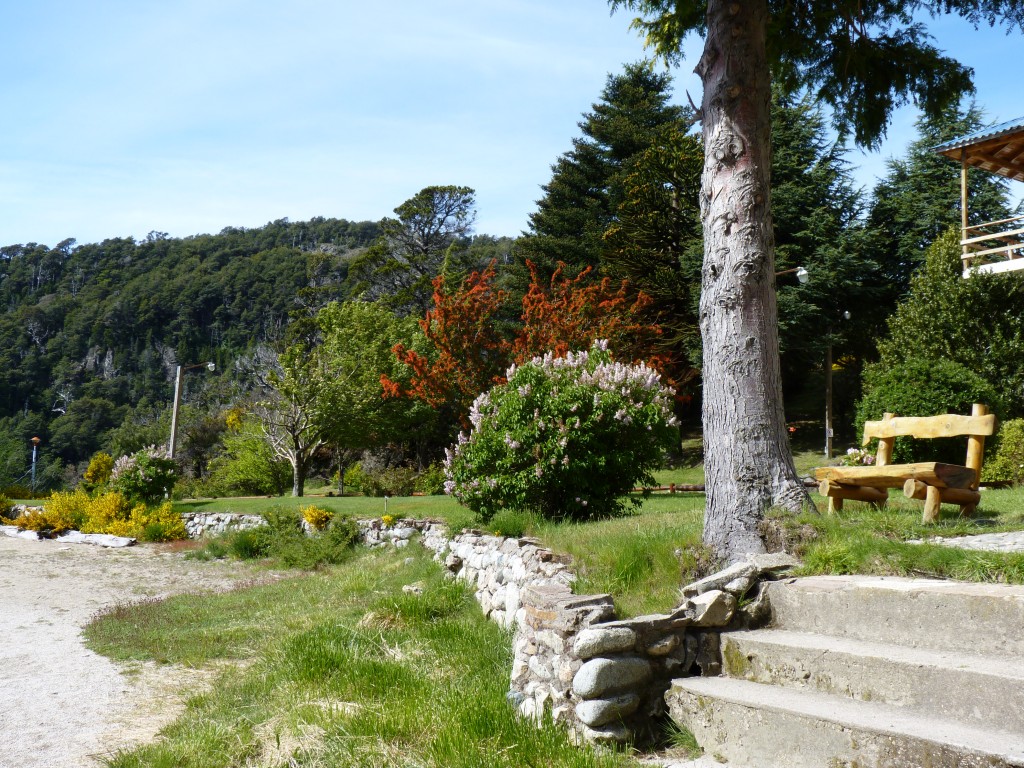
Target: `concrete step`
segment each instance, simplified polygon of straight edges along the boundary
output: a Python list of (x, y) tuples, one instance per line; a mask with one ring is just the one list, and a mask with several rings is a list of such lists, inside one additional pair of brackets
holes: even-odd
[(977, 725), (1024, 734), (1024, 659), (974, 656), (965, 653), (905, 647), (853, 639), (780, 630), (726, 633), (722, 637), (723, 673), (731, 677), (795, 688), (807, 688), (860, 700), (879, 702)]
[(781, 629), (838, 636), (875, 642), (945, 651), (961, 651), (976, 655), (991, 655), (1015, 658), (1024, 657), (1024, 586), (978, 584), (890, 577), (841, 576), (821, 576), (775, 582), (767, 585), (774, 626)]
[(722, 677), (675, 679), (666, 697), (673, 720), (691, 730), (708, 755), (751, 768), (936, 768), (1024, 768), (1024, 737), (1019, 733), (997, 732), (932, 716), (925, 716), (885, 704), (852, 700), (808, 690), (799, 690)]

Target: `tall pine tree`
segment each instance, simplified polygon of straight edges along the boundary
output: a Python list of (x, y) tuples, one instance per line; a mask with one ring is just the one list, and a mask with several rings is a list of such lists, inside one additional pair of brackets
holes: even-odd
[[(603, 237), (625, 195), (623, 185), (630, 159), (651, 147), (667, 126), (683, 125), (684, 110), (668, 103), (672, 92), (670, 74), (655, 72), (650, 61), (628, 64), (621, 74), (609, 76), (600, 100), (579, 124), (583, 135), (573, 140), (573, 148), (559, 158), (552, 167), (552, 179), (542, 187), (545, 196), (538, 202), (538, 210), (530, 216), (529, 232), (520, 240), (516, 259), (521, 267), (528, 258), (545, 278), (553, 274), (560, 260), (568, 266), (567, 274), (575, 275), (588, 266), (599, 267), (605, 246)], [(524, 287), (528, 276), (521, 268), (520, 277)]]

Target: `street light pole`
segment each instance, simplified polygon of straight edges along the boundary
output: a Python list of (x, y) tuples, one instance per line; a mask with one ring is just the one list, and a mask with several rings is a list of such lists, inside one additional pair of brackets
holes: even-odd
[[(830, 325), (828, 335), (828, 343), (826, 348), (825, 369), (825, 457), (831, 460), (833, 453), (833, 379), (832, 375), (833, 367), (833, 353), (832, 328)], [(848, 310), (841, 313), (842, 320), (851, 320), (851, 314)]]
[(32, 445), (31, 474), (31, 489), (34, 494), (36, 487), (36, 476), (37, 454), (37, 449), (41, 439), (37, 436), (33, 436), (30, 441)]
[(215, 365), (212, 361), (183, 367), (179, 364), (176, 368), (175, 383), (171, 430), (168, 455), (168, 458), (175, 459), (176, 443), (176, 435), (183, 377), (184, 372), (196, 368), (205, 367), (211, 372), (215, 370)]

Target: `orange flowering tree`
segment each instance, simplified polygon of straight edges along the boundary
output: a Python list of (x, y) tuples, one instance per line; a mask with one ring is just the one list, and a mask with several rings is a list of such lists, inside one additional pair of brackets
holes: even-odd
[(429, 350), (424, 353), (400, 344), (393, 348), (395, 356), (409, 368), (408, 383), (400, 383), (385, 375), (381, 377), (385, 397), (409, 397), (422, 400), (434, 408), (451, 407), (464, 427), (470, 405), (479, 393), (504, 380), (504, 373), (509, 361), (510, 344), (498, 330), (495, 318), (506, 299), (506, 293), (494, 287), (495, 267), (493, 261), (485, 270), (471, 273), (454, 292), (448, 289), (444, 275), (438, 276), (433, 283), (433, 306), (419, 323)]
[(434, 281), (433, 307), (420, 322), (429, 352), (421, 352), (398, 344), (393, 351), (410, 370), (406, 385), (382, 376), (386, 396), (405, 396), (423, 400), (436, 409), (450, 407), (462, 427), (466, 428), (470, 405), (479, 394), (505, 381), (505, 370), (511, 362), (522, 363), (550, 352), (560, 358), (572, 351), (587, 350), (596, 339), (606, 339), (616, 359), (631, 363), (642, 361), (660, 372), (671, 366), (671, 357), (660, 348), (661, 327), (645, 314), (652, 301), (644, 292), (631, 292), (627, 280), (617, 283), (608, 278), (595, 282), (589, 278), (591, 267), (572, 279), (564, 275), (565, 267), (561, 262), (547, 285), (543, 285), (533, 264), (529, 262), (532, 282), (522, 300), (522, 324), (514, 333), (504, 334), (498, 321), (508, 293), (494, 287), (495, 267), (493, 261), (485, 270), (472, 273), (457, 289), (449, 292), (443, 275)]

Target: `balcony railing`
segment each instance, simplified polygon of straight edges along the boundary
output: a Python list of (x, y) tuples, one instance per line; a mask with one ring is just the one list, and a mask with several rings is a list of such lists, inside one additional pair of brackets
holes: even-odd
[(997, 272), (1024, 269), (1024, 215), (1012, 218), (970, 226), (964, 230), (961, 242), (963, 249), (962, 257), (965, 274), (973, 267), (978, 267), (980, 271)]

